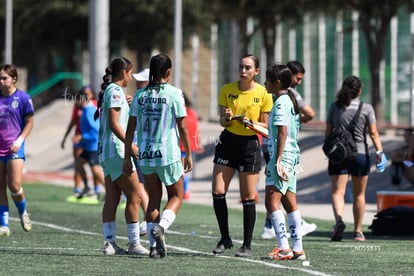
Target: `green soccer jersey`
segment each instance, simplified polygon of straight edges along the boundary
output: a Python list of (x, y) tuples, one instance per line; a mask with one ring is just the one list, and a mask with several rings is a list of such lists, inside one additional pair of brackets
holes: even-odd
[(124, 144), (112, 131), (109, 126), (109, 117), (108, 113), (110, 108), (120, 108), (118, 122), (124, 131), (126, 131), (128, 117), (129, 111), (129, 107), (124, 91), (120, 86), (115, 83), (110, 83), (104, 91), (103, 100), (100, 113), (99, 145), (98, 151), (99, 157), (99, 161), (102, 162), (117, 155), (123, 158), (124, 156)]
[(297, 145), (300, 124), (299, 121), (299, 115), (295, 113), (293, 104), (290, 98), (287, 94), (283, 94), (276, 99), (269, 117), (269, 140), (271, 141), (269, 149), (271, 159), (275, 162), (276, 157), (278, 130), (278, 126), (287, 126), (287, 136), (283, 154), (282, 156), (282, 160), (285, 165), (295, 166), (298, 162), (300, 150), (298, 144)]
[(176, 123), (177, 118), (187, 117), (182, 90), (168, 84), (162, 84), (159, 91), (155, 88), (145, 88), (137, 91), (132, 103), (130, 112), (130, 116), (137, 118), (136, 135), (137, 133), (137, 144), (139, 148), (138, 163), (141, 166), (149, 166), (153, 167), (160, 166), (166, 166), (181, 160), (180, 139)]

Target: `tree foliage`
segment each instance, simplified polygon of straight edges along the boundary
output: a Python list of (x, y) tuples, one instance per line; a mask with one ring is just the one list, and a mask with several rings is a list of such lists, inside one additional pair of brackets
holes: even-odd
[[(37, 68), (41, 63), (44, 71), (45, 71), (61, 66), (52, 62), (57, 56), (66, 61), (69, 67), (73, 67), (74, 63), (73, 56), (73, 51), (67, 50), (75, 47), (76, 40), (81, 40), (86, 41), (88, 28), (87, 27), (88, 17), (87, 1), (83, 0), (50, 1), (44, 0), (13, 0), (13, 59), (14, 63), (32, 68)], [(37, 59), (48, 57), (49, 62), (40, 61)], [(6, 14), (2, 13), (2, 21)], [(4, 34), (1, 38), (4, 42)]]
[(337, 1), (333, 1), (336, 6), (343, 10), (350, 10), (357, 11), (359, 14), (360, 25), (366, 39), (368, 51), (368, 62), (370, 70), (371, 82), (371, 103), (376, 111), (377, 118), (381, 121), (384, 121), (384, 114), (382, 109), (380, 91), (380, 66), (385, 54), (386, 40), (389, 34), (391, 19), (397, 15), (399, 9), (404, 6), (411, 10), (413, 9), (413, 0), (384, 0), (379, 3), (377, 0), (367, 0), (361, 1), (357, 0), (347, 1)]
[[(88, 49), (89, 0), (14, 0), (13, 5), (14, 20), (13, 27), (13, 62), (20, 66), (28, 67), (31, 75), (41, 76), (42, 72), (47, 76), (57, 71), (76, 71), (80, 66), (80, 51)], [(110, 44), (112, 51), (123, 46), (137, 51), (139, 62), (148, 61), (151, 50), (156, 49), (167, 51), (171, 49), (173, 44), (174, 12), (174, 1), (150, 0), (119, 0), (110, 2)], [(190, 34), (197, 33), (203, 38), (207, 40), (212, 19), (212, 13), (206, 12), (207, 2), (195, 0), (183, 0), (183, 42), (187, 42)], [(5, 22), (5, 0), (0, 6), (0, 22)], [(0, 29), (0, 47), (4, 46), (4, 29)]]
[[(240, 30), (240, 55), (245, 53), (253, 34), (261, 34), (268, 64), (274, 62), (274, 49), (276, 34), (276, 26), (281, 22), (289, 22), (293, 28), (302, 22), (303, 15), (307, 13), (316, 14), (323, 13), (334, 16), (340, 11), (357, 11), (360, 16), (360, 26), (367, 40), (368, 60), (371, 76), (371, 101), (374, 107), (378, 111), (381, 101), (379, 89), (379, 66), (384, 57), (384, 50), (391, 20), (403, 5), (412, 11), (414, 7), (414, 0), (352, 0), (348, 1), (332, 0), (298, 0), (294, 2), (287, 0), (274, 1), (270, 0), (211, 0), (207, 1), (191, 0), (183, 0), (183, 44), (185, 48), (190, 35), (197, 33), (205, 42), (209, 41), (210, 27), (213, 22), (220, 22), (224, 20), (236, 20)], [(17, 65), (29, 68), (30, 75), (41, 79), (42, 74), (48, 76), (59, 70), (75, 71), (80, 68), (80, 51), (88, 49), (88, 34), (89, 0), (14, 0), (13, 60)], [(174, 11), (175, 1), (151, 0), (111, 0), (110, 5), (110, 34), (111, 50), (125, 46), (137, 52), (138, 67), (142, 67), (148, 60), (152, 50), (169, 51), (173, 45)], [(254, 22), (254, 33), (246, 34), (247, 18), (252, 18)], [(0, 5), (0, 23), (5, 23), (5, 0)], [(4, 46), (4, 28), (0, 28), (0, 49)], [(376, 115), (382, 120), (382, 113)]]
[[(147, 62), (152, 49), (157, 49), (165, 52), (170, 50), (173, 44), (174, 18), (175, 1), (151, 0), (119, 0), (117, 1), (111, 1), (111, 31), (110, 36), (112, 41), (119, 41), (126, 46), (137, 51), (139, 62)], [(183, 7), (182, 11), (183, 41), (184, 47), (187, 47), (186, 43), (191, 34), (196, 33), (206, 40), (208, 39), (209, 30), (212, 19), (211, 13), (205, 12), (205, 1), (189, 0), (182, 0)]]
[[(263, 0), (259, 3), (254, 0), (230, 0), (226, 1), (215, 1), (214, 9), (218, 9), (213, 13), (216, 14), (215, 20), (218, 22), (224, 19), (234, 20), (238, 23), (240, 38), (240, 56), (246, 54), (248, 46), (252, 38), (255, 34), (260, 33), (262, 36), (268, 64), (274, 61), (274, 56), (273, 52), (276, 35), (276, 27), (282, 19), (288, 16), (293, 9), (289, 9), (287, 1), (281, 1)], [(254, 19), (254, 27), (253, 32), (249, 33), (247, 31), (247, 22), (248, 18)]]

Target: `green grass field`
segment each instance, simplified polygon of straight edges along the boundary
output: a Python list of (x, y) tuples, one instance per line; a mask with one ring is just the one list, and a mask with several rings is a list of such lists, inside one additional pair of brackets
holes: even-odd
[[(242, 236), (242, 212), (238, 210), (230, 210), (230, 228), (235, 247), (226, 251), (223, 256), (215, 256), (211, 253), (216, 244), (219, 233), (212, 207), (184, 203), (173, 225), (166, 234), (166, 239), (168, 254), (166, 258), (154, 260), (147, 257), (129, 256), (104, 256), (102, 252), (101, 216), (102, 204), (94, 205), (67, 203), (65, 198), (72, 193), (70, 188), (40, 184), (28, 184), (24, 186), (28, 202), (28, 208), (33, 224), (33, 230), (27, 233), (22, 230), (14, 204), (10, 206), (10, 225), (11, 235), (7, 237), (0, 237), (0, 267), (1, 275), (157, 275), (334, 275), (414, 275), (414, 237), (379, 237), (370, 235), (369, 229), (365, 229), (367, 242), (353, 242), (351, 232), (347, 232), (342, 242), (333, 243), (329, 239), (332, 222), (308, 219), (318, 225), (318, 229), (304, 238), (303, 243), (310, 266), (303, 266), (301, 261), (262, 261), (261, 258), (275, 245), (275, 241), (261, 240), (260, 233), (264, 217), (264, 213), (258, 213), (254, 238), (252, 246), (253, 254), (252, 258), (238, 258), (233, 255), (241, 244)], [(126, 230), (123, 215), (123, 209), (118, 210), (118, 244), (125, 248), (127, 243)], [(143, 237), (142, 244), (148, 246), (147, 238)]]

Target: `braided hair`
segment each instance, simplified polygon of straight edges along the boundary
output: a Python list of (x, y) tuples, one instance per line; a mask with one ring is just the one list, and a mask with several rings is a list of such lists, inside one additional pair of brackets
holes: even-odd
[(167, 70), (172, 68), (172, 64), (171, 60), (167, 55), (163, 54), (160, 54), (153, 56), (150, 61), (150, 65), (149, 68), (150, 70), (149, 75), (149, 79), (148, 88), (156, 88), (157, 92), (159, 92), (161, 87), (161, 79), (165, 77), (167, 73)]
[(360, 91), (362, 87), (362, 83), (360, 79), (358, 77), (354, 76), (349, 76), (343, 81), (341, 89), (338, 91), (337, 96), (336, 103), (337, 107), (342, 108), (349, 106), (352, 100), (358, 96)]
[(127, 70), (128, 71), (132, 69), (132, 64), (129, 60), (124, 57), (118, 57), (120, 58), (115, 58), (111, 63), (105, 70), (105, 74), (103, 77), (103, 82), (101, 85), (101, 90), (99, 93), (99, 98), (97, 104), (97, 109), (94, 115), (95, 121), (99, 116), (100, 112), (100, 108), (102, 104), (105, 90), (110, 83), (117, 81), (123, 78), (123, 70)]

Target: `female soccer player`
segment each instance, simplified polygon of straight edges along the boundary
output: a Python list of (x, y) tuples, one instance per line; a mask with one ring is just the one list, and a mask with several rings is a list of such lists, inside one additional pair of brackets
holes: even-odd
[[(295, 97), (292, 92), (288, 89), (291, 82), (291, 72), (286, 65), (277, 64), (267, 68), (265, 86), (268, 92), (275, 95), (276, 99), (273, 105), (269, 118), (269, 137), (270, 143), (269, 148), (270, 156), (270, 160), (267, 165), (266, 172), (265, 206), (272, 222), (273, 227), (276, 233), (278, 244), (266, 257), (277, 260), (298, 259), (302, 260), (306, 259), (302, 246), (301, 216), (297, 206), (296, 197), (296, 173), (299, 167), (300, 150), (297, 142), (300, 124), (299, 119), (299, 109)], [(287, 229), (290, 230), (292, 242), (292, 249), (290, 249), (287, 234)], [(287, 227), (284, 213), (281, 208), (281, 202), (287, 213), (288, 227)]]
[[(124, 172), (128, 174), (132, 172), (131, 155), (137, 158), (148, 190), (149, 200), (146, 216), (148, 236), (150, 244), (150, 258), (162, 258), (166, 256), (164, 233), (173, 223), (181, 206), (183, 198), (183, 173), (191, 171), (192, 167), (190, 140), (186, 123), (186, 114), (183, 94), (182, 90), (168, 84), (172, 74), (172, 64), (168, 55), (161, 54), (151, 57), (150, 66), (149, 85), (137, 91), (131, 107), (127, 130), (126, 145), (131, 144), (136, 128), (139, 152), (133, 152), (129, 146), (125, 148)], [(168, 198), (162, 214), (160, 208), (163, 187), (162, 182), (166, 186)], [(183, 163), (181, 160), (180, 137), (184, 143), (186, 155)]]
[[(99, 160), (104, 172), (106, 196), (102, 214), (104, 241), (104, 254), (109, 255), (122, 254), (126, 252), (116, 244), (116, 211), (119, 204), (122, 191), (125, 195), (126, 199), (125, 217), (129, 240), (128, 254), (147, 255), (149, 251), (140, 244), (139, 213), (139, 208), (141, 195), (145, 192), (144, 186), (139, 183), (136, 169), (127, 175), (123, 173), (122, 169), (124, 154), (125, 133), (128, 117), (129, 107), (123, 87), (127, 87), (128, 82), (132, 79), (132, 63), (124, 57), (114, 59), (106, 70), (98, 103), (98, 108), (95, 118), (100, 117), (99, 141), (98, 150)], [(128, 147), (137, 147), (130, 142), (125, 145)]]
[(26, 210), (26, 200), (22, 185), (23, 166), (25, 159), (25, 153), (24, 148), (26, 139), (30, 133), (33, 127), (33, 117), (34, 111), (31, 98), (28, 94), (16, 88), (15, 85), (18, 79), (18, 75), (16, 66), (11, 64), (5, 64), (0, 66), (0, 87), (1, 91), (0, 98), (0, 191), (0, 236), (10, 236), (10, 231), (8, 225), (9, 207), (7, 193), (7, 187), (9, 188), (14, 202), (18, 210), (22, 226), (24, 231), (31, 231), (32, 225), (29, 216)]

